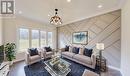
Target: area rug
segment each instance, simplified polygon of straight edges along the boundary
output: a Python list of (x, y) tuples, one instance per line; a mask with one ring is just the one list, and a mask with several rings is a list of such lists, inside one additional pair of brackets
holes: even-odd
[[(29, 66), (25, 66), (24, 68), (26, 76), (51, 76), (46, 70), (44, 67), (47, 65), (44, 64), (44, 60), (41, 61), (36, 63)], [(71, 67), (70, 65), (71, 71), (67, 76), (82, 76), (83, 73), (85, 69), (86, 69), (96, 72), (97, 73), (99, 72), (95, 69), (92, 69), (82, 65), (70, 60), (64, 58), (65, 60), (71, 63)]]

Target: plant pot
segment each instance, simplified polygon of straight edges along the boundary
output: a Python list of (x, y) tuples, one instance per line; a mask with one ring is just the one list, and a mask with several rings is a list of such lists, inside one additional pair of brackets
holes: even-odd
[(9, 61), (9, 65), (12, 66), (13, 65), (13, 61)]

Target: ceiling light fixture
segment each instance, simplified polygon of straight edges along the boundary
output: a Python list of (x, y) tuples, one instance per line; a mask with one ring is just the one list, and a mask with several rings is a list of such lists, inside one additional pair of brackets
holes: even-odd
[(55, 9), (55, 16), (51, 17), (50, 22), (50, 23), (54, 25), (58, 25), (62, 24), (62, 19), (59, 17), (57, 11), (58, 13), (58, 9)]
[(71, 0), (67, 0), (67, 2), (71, 2)]
[(98, 5), (98, 8), (102, 8), (103, 6), (102, 5)]

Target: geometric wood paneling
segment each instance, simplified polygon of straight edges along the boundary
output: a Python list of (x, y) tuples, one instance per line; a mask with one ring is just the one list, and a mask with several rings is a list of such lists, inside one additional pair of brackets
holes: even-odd
[(104, 57), (106, 57), (108, 62), (108, 65), (110, 65), (114, 67), (120, 68), (120, 67), (121, 45), (120, 41), (121, 39), (121, 28), (120, 30), (121, 24), (121, 12), (122, 11), (119, 10), (115, 11), (105, 14), (94, 17), (87, 19), (86, 19), (72, 23), (68, 24), (64, 26), (58, 27), (58, 47), (61, 48), (65, 46), (66, 45), (82, 46), (83, 45), (72, 44), (72, 36), (73, 32), (80, 31), (88, 31), (88, 36), (89, 34), (88, 39), (89, 37), (88, 42), (88, 44), (84, 46), (88, 48), (93, 48), (95, 52), (96, 51), (97, 51), (95, 47), (95, 44), (99, 42), (103, 42), (105, 45), (105, 49), (103, 53)]
[(92, 29), (90, 30), (97, 34), (101, 32), (103, 30), (101, 29), (95, 25), (93, 26), (89, 29)]

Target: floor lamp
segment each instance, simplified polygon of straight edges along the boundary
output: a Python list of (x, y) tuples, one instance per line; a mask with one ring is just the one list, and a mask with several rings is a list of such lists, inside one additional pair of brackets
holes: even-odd
[(99, 75), (101, 76), (101, 71), (102, 61), (101, 63), (102, 57), (102, 52), (104, 49), (104, 43), (97, 43), (96, 45), (96, 49), (100, 50), (99, 51), (100, 64), (100, 74)]

